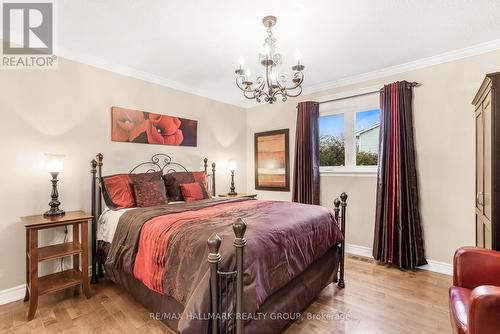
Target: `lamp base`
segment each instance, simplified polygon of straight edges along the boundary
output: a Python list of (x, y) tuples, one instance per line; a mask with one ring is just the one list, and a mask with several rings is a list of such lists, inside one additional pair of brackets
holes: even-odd
[(227, 194), (230, 196), (234, 196), (238, 195), (238, 193), (233, 191), (232, 191)]
[(65, 211), (60, 209), (52, 210), (53, 209), (49, 210), (44, 213), (44, 217), (50, 217), (63, 216), (65, 215)]

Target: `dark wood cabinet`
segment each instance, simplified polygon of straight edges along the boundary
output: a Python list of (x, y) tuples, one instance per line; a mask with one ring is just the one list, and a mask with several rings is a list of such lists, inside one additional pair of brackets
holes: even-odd
[(485, 78), (473, 101), (475, 108), (476, 150), (476, 201), (475, 205), (476, 219), (476, 246), (492, 249), (500, 250), (500, 133), (500, 72), (496, 73), (488, 74)]

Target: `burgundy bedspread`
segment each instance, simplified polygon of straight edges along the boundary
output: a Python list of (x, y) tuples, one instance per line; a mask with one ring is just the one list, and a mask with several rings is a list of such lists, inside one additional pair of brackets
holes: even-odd
[(200, 323), (189, 321), (194, 314), (207, 314), (209, 310), (209, 268), (206, 260), (208, 252), (206, 242), (210, 235), (216, 231), (223, 240), (220, 252), (222, 256), (221, 271), (235, 270), (232, 224), (238, 218), (244, 219), (247, 225), (244, 265), (244, 312), (255, 313), (268, 297), (285, 285), (342, 240), (342, 235), (330, 211), (324, 207), (277, 201), (260, 201), (241, 198), (237, 199), (210, 199), (187, 204), (135, 209), (124, 214), (120, 220), (106, 263), (112, 278), (115, 269), (131, 273), (152, 289), (173, 297), (186, 308), (177, 330), (181, 332), (198, 332)]

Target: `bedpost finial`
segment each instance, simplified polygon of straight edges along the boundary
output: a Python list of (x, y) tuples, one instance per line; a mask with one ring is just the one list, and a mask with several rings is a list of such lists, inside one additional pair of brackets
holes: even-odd
[(340, 196), (340, 199), (343, 200), (341, 201), (345, 203), (347, 200), (348, 196), (344, 191)]
[(215, 233), (213, 233), (209, 238), (207, 242), (209, 250), (209, 253), (208, 258), (209, 262), (218, 262), (219, 259), (220, 261), (220, 257), (219, 250), (221, 245), (222, 239)]
[(246, 231), (247, 226), (243, 219), (239, 218), (233, 224), (233, 230), (236, 237), (236, 238), (243, 239)]
[(239, 218), (233, 224), (233, 229), (235, 236), (235, 238), (233, 244), (235, 248), (242, 248), (246, 246), (246, 240), (244, 236), (247, 226), (243, 219)]
[(101, 153), (98, 153), (96, 156), (97, 161), (97, 165), (102, 166), (103, 156)]
[(340, 206), (341, 202), (339, 199), (339, 198), (335, 198), (334, 201), (334, 205), (337, 210)]
[(208, 160), (209, 159), (205, 158), (203, 160), (203, 165), (205, 174), (208, 174), (208, 170), (207, 172), (208, 166)]
[(216, 165), (216, 164), (214, 161), (211, 166), (212, 166), (212, 170), (215, 171)]
[(97, 166), (97, 162), (94, 158), (90, 163), (91, 167), (91, 173), (96, 173), (97, 169), (96, 171)]

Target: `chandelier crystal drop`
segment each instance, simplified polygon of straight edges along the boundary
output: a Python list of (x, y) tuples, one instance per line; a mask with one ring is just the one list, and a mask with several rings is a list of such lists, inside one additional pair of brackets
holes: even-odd
[(243, 91), (244, 97), (248, 99), (254, 99), (259, 103), (263, 100), (268, 103), (273, 104), (280, 97), (282, 101), (286, 101), (288, 97), (297, 97), (302, 93), (302, 89), (301, 85), (304, 79), (303, 71), (305, 67), (300, 62), (299, 53), (297, 56), (297, 64), (292, 66), (293, 76), (290, 86), (287, 86), (287, 81), (285, 75), (280, 74), (280, 66), (282, 63), (282, 57), (280, 53), (276, 52), (276, 39), (273, 35), (271, 28), (276, 24), (277, 18), (273, 16), (265, 16), (262, 21), (267, 28), (267, 36), (264, 43), (263, 49), (258, 58), (260, 63), (264, 68), (263, 74), (259, 76), (255, 79), (255, 83), (250, 80), (251, 70), (243, 68), (243, 59), (240, 58), (238, 69), (235, 70), (236, 76), (236, 83), (239, 89)]

